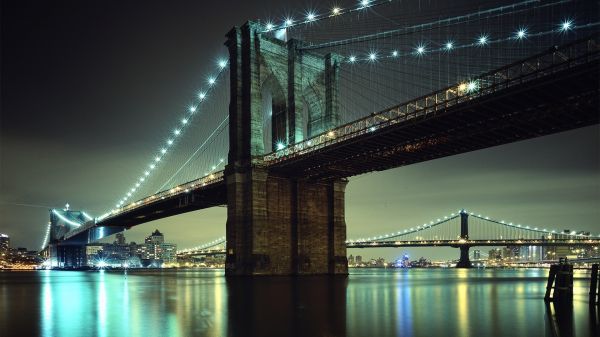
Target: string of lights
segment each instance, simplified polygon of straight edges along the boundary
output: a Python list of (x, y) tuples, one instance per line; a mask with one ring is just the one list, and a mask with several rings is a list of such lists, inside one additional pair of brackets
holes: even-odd
[(383, 37), (389, 37), (398, 34), (411, 34), (431, 29), (435, 27), (446, 27), (453, 25), (469, 22), (472, 20), (479, 20), (488, 19), (500, 16), (512, 15), (524, 11), (528, 11), (534, 8), (539, 8), (559, 5), (571, 1), (569, 0), (560, 0), (534, 7), (524, 8), (520, 8), (534, 4), (540, 4), (539, 0), (529, 0), (509, 5), (492, 8), (487, 10), (483, 10), (463, 15), (446, 18), (430, 22), (398, 28), (370, 34), (316, 44), (310, 44), (300, 47), (300, 49), (307, 50), (311, 50), (337, 46), (354, 43), (369, 41)]
[[(515, 224), (501, 220), (497, 220), (490, 217), (463, 210), (462, 210), (457, 213), (452, 213), (449, 215), (433, 220), (428, 223), (393, 233), (377, 235), (372, 237), (347, 240), (346, 243), (357, 243), (378, 241), (390, 239), (402, 236), (410, 235), (442, 224), (459, 217), (461, 213), (466, 213), (476, 218), (500, 225), (509, 227), (520, 230), (541, 233), (545, 235), (563, 235), (575, 238), (587, 237), (587, 235), (573, 231), (568, 233), (542, 228), (527, 225)], [(600, 234), (596, 236), (600, 237)]]
[(45, 236), (43, 242), (41, 246), (41, 250), (45, 249), (46, 245), (47, 246), (51, 229), (51, 222), (48, 222), (47, 227), (45, 234)]
[[(498, 224), (506, 226), (534, 232), (542, 233), (547, 235), (550, 234), (555, 234), (566, 235), (572, 237), (581, 237), (585, 235), (572, 231), (568, 233), (562, 232), (558, 230), (554, 229), (553, 230), (526, 225), (516, 224), (511, 223), (513, 222), (507, 222), (503, 220), (497, 220), (492, 218), (488, 216), (484, 216), (480, 214), (475, 214), (471, 212), (469, 215), (479, 219)], [(600, 233), (596, 236), (600, 237)]]
[(458, 218), (463, 211), (459, 211), (458, 213), (452, 213), (443, 217), (444, 218), (438, 218), (422, 225), (399, 231), (395, 233), (383, 234), (376, 236), (366, 238), (362, 238), (344, 241), (347, 243), (358, 243), (362, 242), (383, 240), (413, 234), (420, 231), (434, 227), (447, 222), (454, 219)]
[(539, 37), (557, 33), (566, 33), (573, 30), (592, 28), (600, 25), (600, 22), (595, 22), (579, 25), (575, 25), (573, 19), (566, 19), (559, 24), (557, 29), (534, 33), (531, 33), (527, 27), (521, 27), (508, 37), (492, 39), (489, 34), (483, 33), (476, 37), (473, 42), (460, 45), (454, 41), (450, 40), (440, 43), (441, 47), (428, 49), (428, 44), (420, 43), (415, 45), (414, 50), (401, 52), (397, 49), (382, 51), (372, 51), (363, 57), (358, 57), (354, 53), (344, 57), (344, 61), (351, 64), (366, 63), (373, 63), (377, 61), (388, 59), (396, 59), (401, 57), (412, 56), (420, 57), (430, 53), (444, 52), (448, 53), (454, 50), (476, 47), (485, 47), (494, 44), (513, 41), (524, 41), (529, 38)]
[(83, 224), (75, 222), (65, 217), (61, 214), (55, 209), (53, 209), (52, 212), (54, 214), (61, 220), (75, 227), (79, 227)]
[(292, 28), (315, 23), (319, 21), (352, 13), (387, 4), (388, 4), (394, 0), (361, 0), (356, 5), (345, 8), (337, 6), (333, 7), (329, 13), (323, 13), (321, 14), (317, 13), (313, 10), (309, 10), (305, 11), (304, 18), (303, 20), (295, 20), (294, 17), (290, 16), (285, 17), (281, 23), (277, 24), (271, 20), (267, 20), (263, 27), (263, 33)]
[[(172, 133), (165, 142), (159, 149), (156, 155), (152, 159), (147, 168), (120, 200), (116, 203), (115, 208), (120, 208), (133, 198), (134, 194), (140, 187), (148, 179), (151, 174), (164, 159), (168, 152), (174, 148), (176, 144), (176, 140), (182, 135), (191, 120), (199, 113), (199, 109), (203, 103), (207, 100), (209, 95), (214, 88), (217, 82), (227, 67), (228, 63), (226, 60), (222, 59), (217, 62), (218, 70), (216, 74), (208, 77), (207, 82), (208, 88), (199, 91), (196, 99), (196, 103), (190, 105), (186, 114), (182, 117), (177, 125), (173, 129)], [(113, 208), (112, 210), (104, 213), (100, 218), (104, 218), (109, 214), (115, 211)]]
[(210, 242), (199, 245), (195, 247), (181, 250), (177, 251), (177, 254), (182, 254), (194, 252), (208, 249), (225, 243), (226, 242), (226, 238), (224, 237), (220, 237)]

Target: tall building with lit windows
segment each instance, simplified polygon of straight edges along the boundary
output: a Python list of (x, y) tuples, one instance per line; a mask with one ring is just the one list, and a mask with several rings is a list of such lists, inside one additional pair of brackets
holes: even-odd
[(8, 251), (10, 247), (10, 238), (8, 235), (0, 233), (0, 252), (8, 252)]
[(151, 235), (146, 238), (141, 251), (141, 259), (146, 261), (147, 264), (157, 266), (163, 263), (176, 263), (176, 252), (177, 246), (174, 244), (164, 242), (164, 235), (160, 231), (156, 230)]

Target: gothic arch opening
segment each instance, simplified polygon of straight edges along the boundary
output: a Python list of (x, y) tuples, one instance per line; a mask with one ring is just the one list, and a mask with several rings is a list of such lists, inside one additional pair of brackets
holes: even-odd
[(261, 91), (262, 131), (264, 149), (265, 153), (269, 153), (278, 149), (278, 144), (287, 144), (287, 106), (284, 92), (282, 87), (278, 82), (275, 77), (271, 75), (265, 80), (261, 86)]

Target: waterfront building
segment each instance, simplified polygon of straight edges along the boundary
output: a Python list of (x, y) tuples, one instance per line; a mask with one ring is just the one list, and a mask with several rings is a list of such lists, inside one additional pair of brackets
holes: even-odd
[(492, 248), (494, 249), (490, 249), (488, 253), (488, 260), (500, 260), (502, 257), (502, 252), (501, 250), (497, 248)]
[(176, 244), (168, 243), (164, 242), (164, 236), (160, 231), (156, 230), (147, 237), (141, 249), (141, 253), (140, 257), (144, 265), (151, 266), (160, 266), (163, 264), (171, 264), (177, 262), (176, 252), (177, 248)]

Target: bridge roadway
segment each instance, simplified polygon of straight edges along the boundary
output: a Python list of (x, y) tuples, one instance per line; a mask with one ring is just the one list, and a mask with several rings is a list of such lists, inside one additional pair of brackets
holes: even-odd
[[(402, 241), (372, 241), (350, 242), (346, 244), (346, 248), (389, 248), (412, 247), (449, 247), (458, 248), (462, 246), (467, 246), (471, 247), (480, 246), (595, 246), (600, 245), (600, 239), (588, 238), (581, 239), (547, 240), (534, 239), (520, 240), (424, 240)], [(177, 254), (178, 257), (205, 256), (220, 255), (225, 254), (225, 249), (206, 249), (202, 250), (181, 252)]]
[[(597, 75), (600, 70), (600, 45), (596, 36), (566, 45), (512, 64), (473, 79), (468, 83), (461, 83), (339, 127), (321, 135), (290, 146), (285, 149), (266, 155), (259, 161), (273, 173), (312, 179), (344, 178), (373, 171), (379, 171), (531, 138), (600, 123), (598, 111), (600, 91)], [(128, 205), (97, 221), (88, 223), (67, 235), (65, 239), (83, 235), (85, 231), (100, 226), (128, 227), (178, 214), (227, 204), (227, 195), (223, 170), (148, 197)]]

